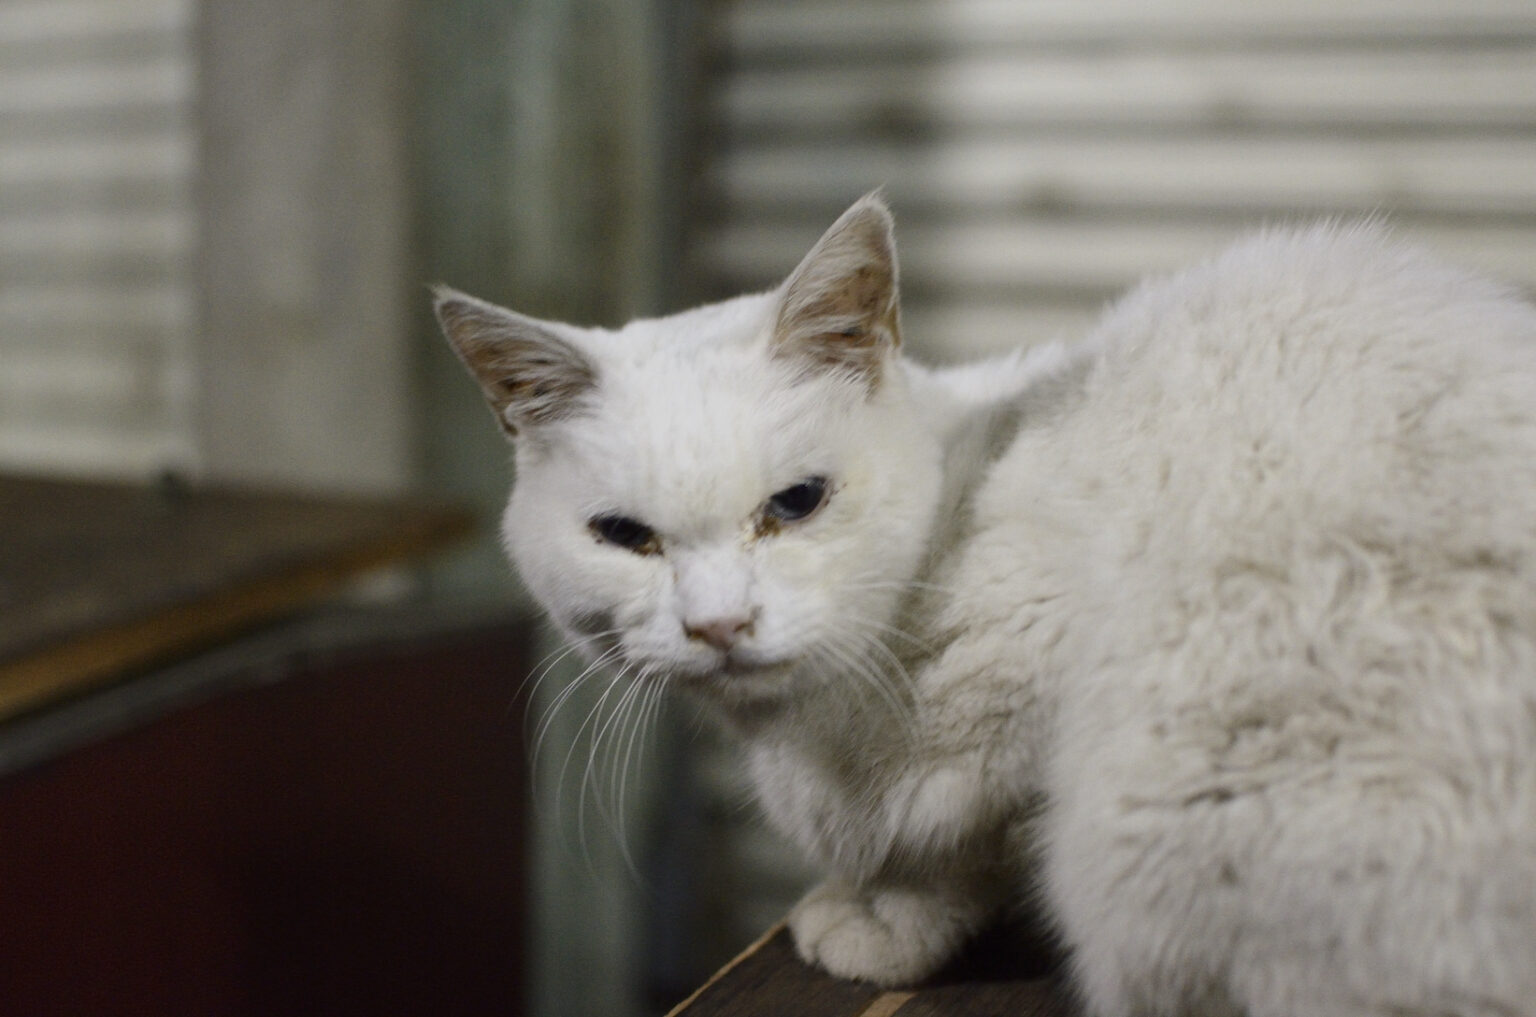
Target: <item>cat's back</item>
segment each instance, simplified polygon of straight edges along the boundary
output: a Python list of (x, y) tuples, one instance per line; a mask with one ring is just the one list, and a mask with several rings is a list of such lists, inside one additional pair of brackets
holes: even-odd
[[(1407, 999), (1528, 999), (1536, 989), (1526, 961), (1536, 925), (1536, 384), (1536, 311), (1505, 288), (1440, 263), (1370, 228), (1320, 229), (1255, 236), (1193, 271), (1145, 285), (1111, 310), (1090, 342), (1098, 345), (1073, 397), (1024, 427), (978, 498), (974, 541), (959, 569), (954, 617), (966, 619), (988, 658), (1023, 682), (1044, 681), (1053, 722), (1046, 781), (1053, 805), (1047, 836), (1052, 899), (1092, 981), (1094, 958), (1132, 958), (1145, 942), (1178, 943), (1159, 958), (1140, 958), (1155, 979), (1224, 966), (1235, 950), (1273, 959), (1250, 973), (1259, 987), (1342, 982), (1392, 986)], [(1135, 915), (1114, 926), (1141, 930), (1123, 943), (1107, 932), (1103, 914)], [(1233, 967), (1233, 998), (1268, 999)], [(1272, 930), (1305, 929), (1302, 941), (1273, 940)]]
[(1112, 308), (1088, 342), (1097, 350), (1071, 407), (1023, 430), (979, 501), (981, 526), (1044, 526), (1060, 530), (1072, 555), (1089, 554), (1117, 587), (1135, 570), (1160, 583), (1204, 567), (1275, 564), (1321, 542), (1413, 551), (1466, 562), (1536, 556), (1536, 311), (1506, 287), (1444, 264), (1368, 225), (1257, 234), (1196, 269), (1145, 284)]
[(1255, 491), (1285, 501), (1303, 494), (1355, 503), (1459, 466), (1496, 465), (1503, 454), (1521, 455), (1536, 442), (1536, 312), (1505, 288), (1398, 243), (1380, 229), (1361, 226), (1259, 234), (1182, 276), (1148, 284), (1124, 300), (1103, 322), (1098, 339), (1107, 351), (1093, 382), (1097, 422), (1110, 428), (1101, 438), (1125, 452), (1149, 452), (1145, 439), (1160, 441), (1181, 467), (1199, 472), (1208, 496), (1221, 492), (1251, 508)]
[(1145, 717), (1158, 707), (1207, 716), (1218, 742), (1251, 715), (1305, 711), (1330, 699), (1352, 703), (1404, 738), (1423, 712), (1475, 703), (1531, 752), (1536, 742), (1536, 335), (1536, 311), (1506, 288), (1446, 265), (1371, 228), (1320, 228), (1256, 235), (1192, 271), (1146, 284), (1111, 309), (1089, 342), (1094, 351), (1073, 394), (1024, 426), (977, 497), (974, 536), (961, 564), (952, 618), (998, 641), (989, 650), (1041, 670), (1078, 669), (1074, 695), (1102, 697), (1095, 708)]

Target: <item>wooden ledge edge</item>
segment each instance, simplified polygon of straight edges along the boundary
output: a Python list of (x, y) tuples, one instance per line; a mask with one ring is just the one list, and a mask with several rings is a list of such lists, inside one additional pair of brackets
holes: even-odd
[(674, 1008), (667, 1013), (666, 1017), (679, 1017), (708, 990), (724, 978), (733, 970), (757, 952), (771, 940), (786, 928), (786, 922), (780, 921), (771, 927), (756, 940), (712, 975), (708, 980)]
[(472, 531), (472, 516), (449, 509), (380, 537), (365, 539), (310, 560), (247, 579), (198, 600), (172, 605), (139, 619), (107, 626), (66, 642), (0, 664), (0, 721), (8, 720), (54, 701), (99, 687), (119, 676), (166, 659), (175, 651), (193, 652), (261, 621), (271, 619), (335, 593), (363, 575), (445, 547)]
[(906, 1003), (916, 997), (917, 992), (909, 990), (895, 990), (884, 992), (871, 1001), (869, 1005), (859, 1012), (855, 1017), (895, 1017)]

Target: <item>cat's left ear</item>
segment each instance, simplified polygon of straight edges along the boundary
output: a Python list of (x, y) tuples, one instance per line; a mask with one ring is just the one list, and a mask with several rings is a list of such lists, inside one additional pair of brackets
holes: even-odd
[(832, 225), (784, 283), (773, 339), (773, 354), (802, 362), (811, 370), (839, 370), (864, 382), (872, 392), (878, 385), (885, 359), (900, 343), (898, 275), (892, 215), (877, 192), (862, 197)]

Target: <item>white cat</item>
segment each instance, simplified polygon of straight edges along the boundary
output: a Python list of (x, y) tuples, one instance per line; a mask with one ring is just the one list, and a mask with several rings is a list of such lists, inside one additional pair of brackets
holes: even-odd
[(566, 634), (637, 682), (662, 682), (704, 697), (742, 738), (766, 814), (830, 872), (790, 917), (801, 955), (839, 975), (898, 985), (927, 976), (996, 912), (1036, 892), (1069, 949), (1075, 983), (1093, 1014), (1536, 1015), (1536, 311), (1499, 286), (1440, 264), (1366, 226), (1261, 233), (1182, 275), (1146, 283), (1113, 308), (1086, 341), (951, 370), (928, 370), (901, 357), (896, 262), (888, 210), (872, 196), (847, 211), (778, 290), (608, 331), (535, 321), (445, 289), (436, 300), (441, 323), (515, 443), (517, 479), (503, 528), (521, 576)]

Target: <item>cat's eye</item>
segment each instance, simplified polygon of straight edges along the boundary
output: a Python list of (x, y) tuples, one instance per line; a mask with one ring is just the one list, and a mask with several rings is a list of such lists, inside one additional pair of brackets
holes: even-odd
[(600, 540), (640, 554), (652, 554), (660, 551), (659, 536), (649, 527), (635, 519), (619, 515), (603, 515), (589, 519), (588, 527)]
[(765, 516), (780, 522), (794, 522), (807, 518), (818, 510), (826, 500), (829, 487), (827, 478), (813, 477), (776, 493), (768, 499), (764, 509)]

